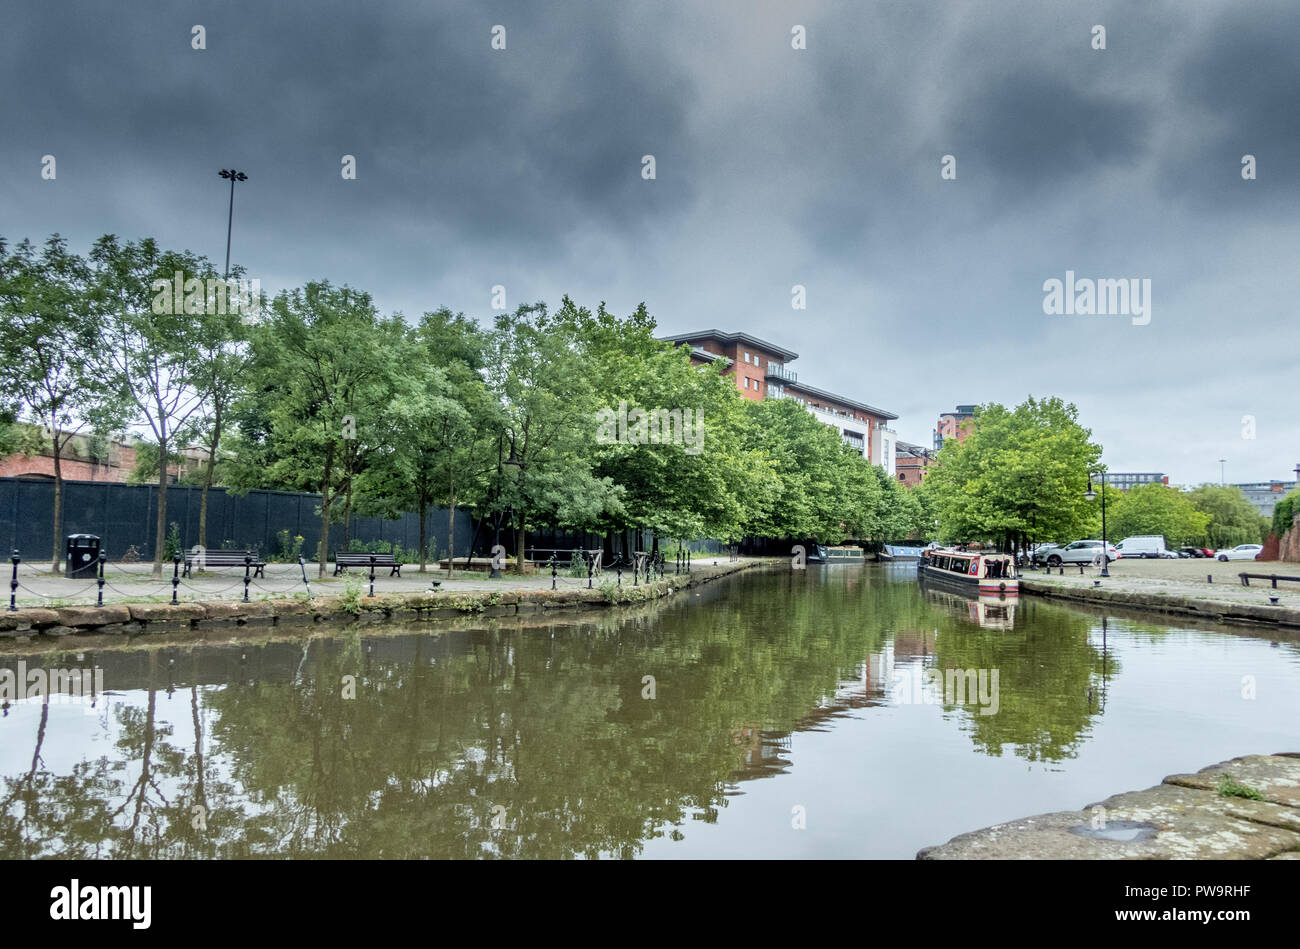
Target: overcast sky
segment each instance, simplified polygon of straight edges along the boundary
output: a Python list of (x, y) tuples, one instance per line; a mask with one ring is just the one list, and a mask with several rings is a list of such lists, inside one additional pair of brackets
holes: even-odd
[[(729, 0), (613, 3), (221, 0), (7, 0), (0, 19), (0, 233), (8, 240), (62, 233), (82, 252), (101, 233), (147, 237), (224, 262), (228, 190), (216, 171), (233, 166), (250, 175), (237, 189), (232, 257), (271, 292), (321, 277), (371, 291), (381, 309), (415, 317), (442, 304), (490, 321), (492, 286), (504, 285), (508, 305), (563, 296), (625, 314), (644, 300), (665, 334), (708, 328), (746, 331), (797, 351), (800, 380), (897, 412), (900, 438), (928, 445), (937, 415), (957, 405), (1055, 394), (1076, 403), (1114, 471), (1165, 471), (1175, 483), (1218, 482), (1223, 457), (1229, 482), (1289, 478), (1300, 459), (1300, 234), (1300, 7), (1292, 0), (1051, 3), (1002, 0), (882, 0), (868, 4)], [(1045, 315), (1043, 283), (1076, 276), (1151, 280), (1150, 323), (1125, 316)], [(1242, 155), (1257, 158), (1257, 180), (1242, 180)], [(791, 309), (793, 285), (806, 286), (807, 310)], [(940, 178), (942, 156), (956, 157), (956, 180)], [(42, 180), (42, 156), (55, 155), (57, 178)], [(356, 180), (340, 176), (343, 155), (356, 156)], [(493, 26), (505, 26), (505, 50), (491, 49)], [(807, 49), (792, 49), (793, 26), (805, 27)], [(205, 27), (206, 50), (191, 48), (194, 25)], [(642, 178), (642, 155), (654, 155), (656, 178)], [(1093, 49), (1096, 24), (1106, 26), (1105, 50)], [(1243, 416), (1254, 416), (1254, 439), (1243, 437)]]

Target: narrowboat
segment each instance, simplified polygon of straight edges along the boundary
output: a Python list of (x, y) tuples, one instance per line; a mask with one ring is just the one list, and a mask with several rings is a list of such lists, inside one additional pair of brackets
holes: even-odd
[(826, 564), (864, 564), (866, 558), (864, 549), (857, 546), (833, 546), (821, 548), (823, 555), (822, 562)]
[(1007, 554), (976, 552), (936, 548), (924, 551), (918, 565), (918, 576), (922, 579), (983, 596), (1004, 597), (1018, 597), (1018, 582), (1013, 557)]
[(922, 553), (922, 548), (916, 547), (892, 545), (884, 545), (882, 549), (877, 555), (877, 559), (881, 562), (919, 561)]

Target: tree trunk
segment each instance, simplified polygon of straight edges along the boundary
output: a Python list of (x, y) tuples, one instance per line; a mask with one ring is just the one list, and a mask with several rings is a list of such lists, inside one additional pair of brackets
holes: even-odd
[(426, 549), (427, 545), (426, 534), (427, 499), (422, 491), (419, 499), (418, 512), (420, 520), (419, 535), (419, 572), (423, 573), (426, 572)]
[(214, 425), (202, 488), (198, 528), (198, 544), (206, 549), (206, 519), (208, 504), (208, 493), (213, 480), (216, 454), (218, 449), (221, 432), (221, 410), (219, 402), (214, 408)]
[(167, 446), (168, 440), (165, 436), (159, 439), (159, 494), (152, 576), (159, 579), (162, 575), (162, 563), (166, 534), (166, 497), (167, 475)]
[(61, 553), (61, 527), (63, 488), (63, 481), (61, 467), (61, 448), (56, 428), (52, 438), (53, 451), (52, 451), (54, 471), (53, 519), (52, 572), (58, 573)]
[(454, 567), (454, 547), (455, 529), (456, 495), (454, 489), (454, 465), (449, 465), (449, 489), (448, 493), (449, 507), (448, 571), (448, 579), (452, 579)]
[(334, 444), (332, 439), (326, 451), (324, 471), (321, 494), (322, 500), (321, 509), (321, 536), (319, 544), (319, 554), (318, 577), (325, 578), (328, 555), (328, 541), (330, 517), (330, 509), (332, 498), (330, 491), (334, 450)]

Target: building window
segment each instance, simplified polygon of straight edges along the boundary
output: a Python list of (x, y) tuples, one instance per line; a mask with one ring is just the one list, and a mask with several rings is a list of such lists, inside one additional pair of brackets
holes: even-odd
[(751, 362), (751, 354), (748, 352), (744, 352), (744, 360), (747, 364)]

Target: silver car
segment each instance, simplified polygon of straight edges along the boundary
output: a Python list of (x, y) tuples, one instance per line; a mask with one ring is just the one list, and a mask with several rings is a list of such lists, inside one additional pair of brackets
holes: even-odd
[(1262, 550), (1262, 545), (1256, 544), (1244, 544), (1230, 549), (1218, 551), (1215, 556), (1219, 561), (1242, 560), (1254, 560)]
[[(1045, 563), (1049, 566), (1059, 566), (1065, 563), (1092, 563), (1100, 559), (1102, 544), (1101, 540), (1080, 540), (1064, 546), (1050, 546), (1042, 548), (1035, 552), (1035, 562)], [(1113, 544), (1107, 544), (1107, 562), (1113, 562), (1118, 559), (1118, 552)]]

